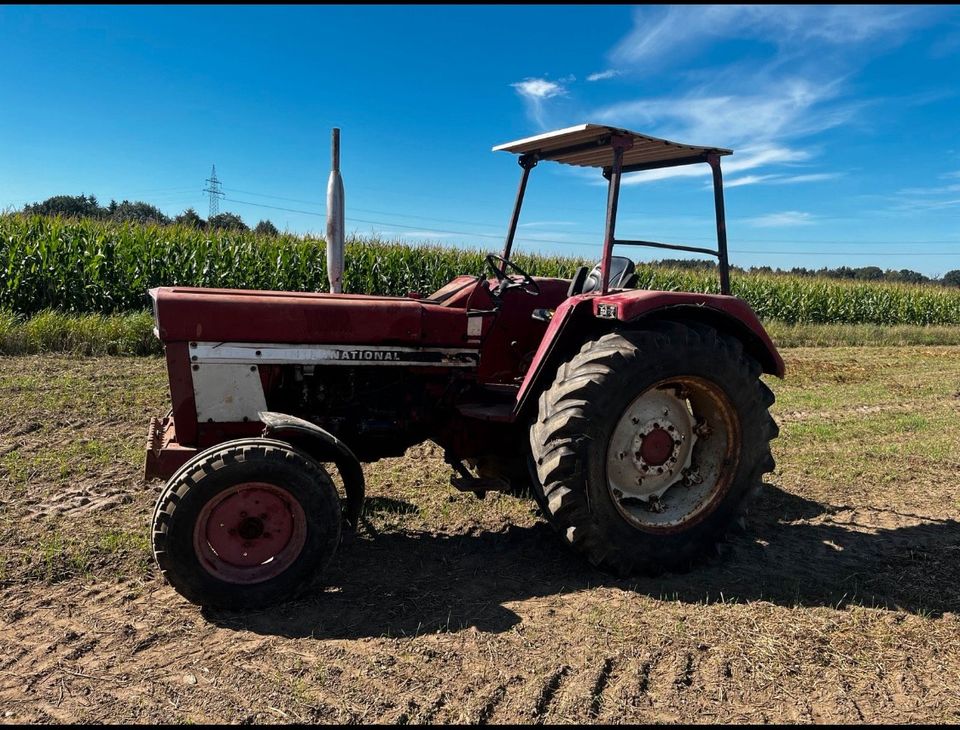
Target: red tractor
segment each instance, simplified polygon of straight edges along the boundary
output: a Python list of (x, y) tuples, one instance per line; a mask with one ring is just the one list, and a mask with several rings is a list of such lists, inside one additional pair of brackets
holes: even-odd
[[(342, 520), (356, 525), (365, 499), (362, 463), (398, 455), (428, 438), (444, 448), (456, 488), (481, 494), (493, 489), (532, 494), (561, 539), (595, 566), (619, 574), (684, 570), (714, 546), (773, 464), (769, 443), (779, 432), (767, 410), (775, 398), (759, 376), (784, 374), (784, 363), (749, 305), (730, 295), (720, 161), (730, 150), (679, 144), (608, 126), (586, 124), (495, 147), (520, 155), (521, 180), (502, 255), (487, 256), (490, 276), (462, 275), (426, 298), (164, 287), (151, 290), (158, 337), (164, 342), (173, 410), (149, 426), (146, 476), (168, 478), (152, 517), (154, 555), (166, 579), (188, 600), (203, 605), (256, 608), (293, 597), (317, 581), (339, 545)], [(600, 168), (609, 182), (603, 257), (591, 271), (582, 267), (571, 280), (531, 276), (509, 259), (528, 177), (540, 160)], [(718, 241), (717, 250), (616, 238), (615, 226), (622, 173), (696, 163), (709, 163), (713, 173)], [(634, 262), (612, 254), (615, 245), (639, 245), (717, 255), (721, 295), (635, 290)], [(324, 465), (331, 462), (339, 471), (343, 500)]]

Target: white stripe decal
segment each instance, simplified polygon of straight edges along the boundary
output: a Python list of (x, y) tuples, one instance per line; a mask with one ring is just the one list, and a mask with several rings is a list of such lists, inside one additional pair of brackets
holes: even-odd
[(478, 364), (479, 354), (477, 349), (441, 348), (422, 348), (398, 346), (330, 345), (316, 345), (197, 342), (190, 344), (189, 350), (192, 362), (230, 364), (239, 363), (347, 365), (432, 366), (455, 367), (474, 367)]

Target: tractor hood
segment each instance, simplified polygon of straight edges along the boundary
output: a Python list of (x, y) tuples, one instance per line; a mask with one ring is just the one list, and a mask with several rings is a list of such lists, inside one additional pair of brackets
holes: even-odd
[(161, 287), (149, 290), (153, 303), (156, 335), (164, 343), (181, 341), (288, 343), (352, 343), (465, 346), (466, 308), (401, 297), (180, 287)]

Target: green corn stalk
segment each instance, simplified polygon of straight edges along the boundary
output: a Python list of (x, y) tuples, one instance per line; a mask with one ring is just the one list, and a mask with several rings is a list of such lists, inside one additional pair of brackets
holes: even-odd
[[(149, 307), (147, 288), (174, 285), (301, 291), (327, 291), (324, 240), (298, 235), (261, 236), (251, 232), (202, 231), (180, 226), (149, 226), (12, 214), (0, 216), (0, 309), (25, 317), (43, 311), (104, 314), (141, 311)], [(817, 324), (939, 325), (960, 324), (960, 291), (940, 286), (852, 281), (782, 275), (735, 273), (732, 279), (733, 293), (748, 302), (762, 320)], [(401, 297), (410, 291), (430, 293), (460, 274), (487, 275), (483, 251), (432, 245), (413, 246), (375, 237), (347, 240), (344, 291)], [(660, 268), (642, 264), (637, 267), (639, 289), (718, 293), (719, 279), (713, 271)], [(580, 265), (593, 263), (578, 258), (518, 252), (514, 260), (533, 275), (569, 278)]]

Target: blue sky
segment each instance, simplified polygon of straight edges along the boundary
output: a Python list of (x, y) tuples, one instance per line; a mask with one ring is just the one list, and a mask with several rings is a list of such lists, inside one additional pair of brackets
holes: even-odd
[[(724, 165), (731, 261), (738, 265), (808, 266), (875, 265), (936, 275), (960, 267), (960, 7), (795, 6), (237, 7), (17, 7), (0, 9), (0, 209), (62, 193), (148, 200), (172, 215), (191, 205), (206, 217), (205, 179), (214, 163), (227, 196), (220, 209), (238, 213), (251, 225), (264, 217), (293, 232), (322, 231), (331, 126), (341, 126), (348, 231), (499, 249), (520, 173), (512, 155), (489, 151), (495, 144), (587, 121), (616, 125), (683, 142), (734, 148)], [(525, 250), (598, 256), (606, 196), (598, 173), (544, 163), (533, 172), (517, 244)], [(706, 165), (625, 177), (618, 233), (631, 237), (708, 246), (714, 236), (712, 199)], [(636, 259), (657, 258), (659, 252), (629, 249)]]

